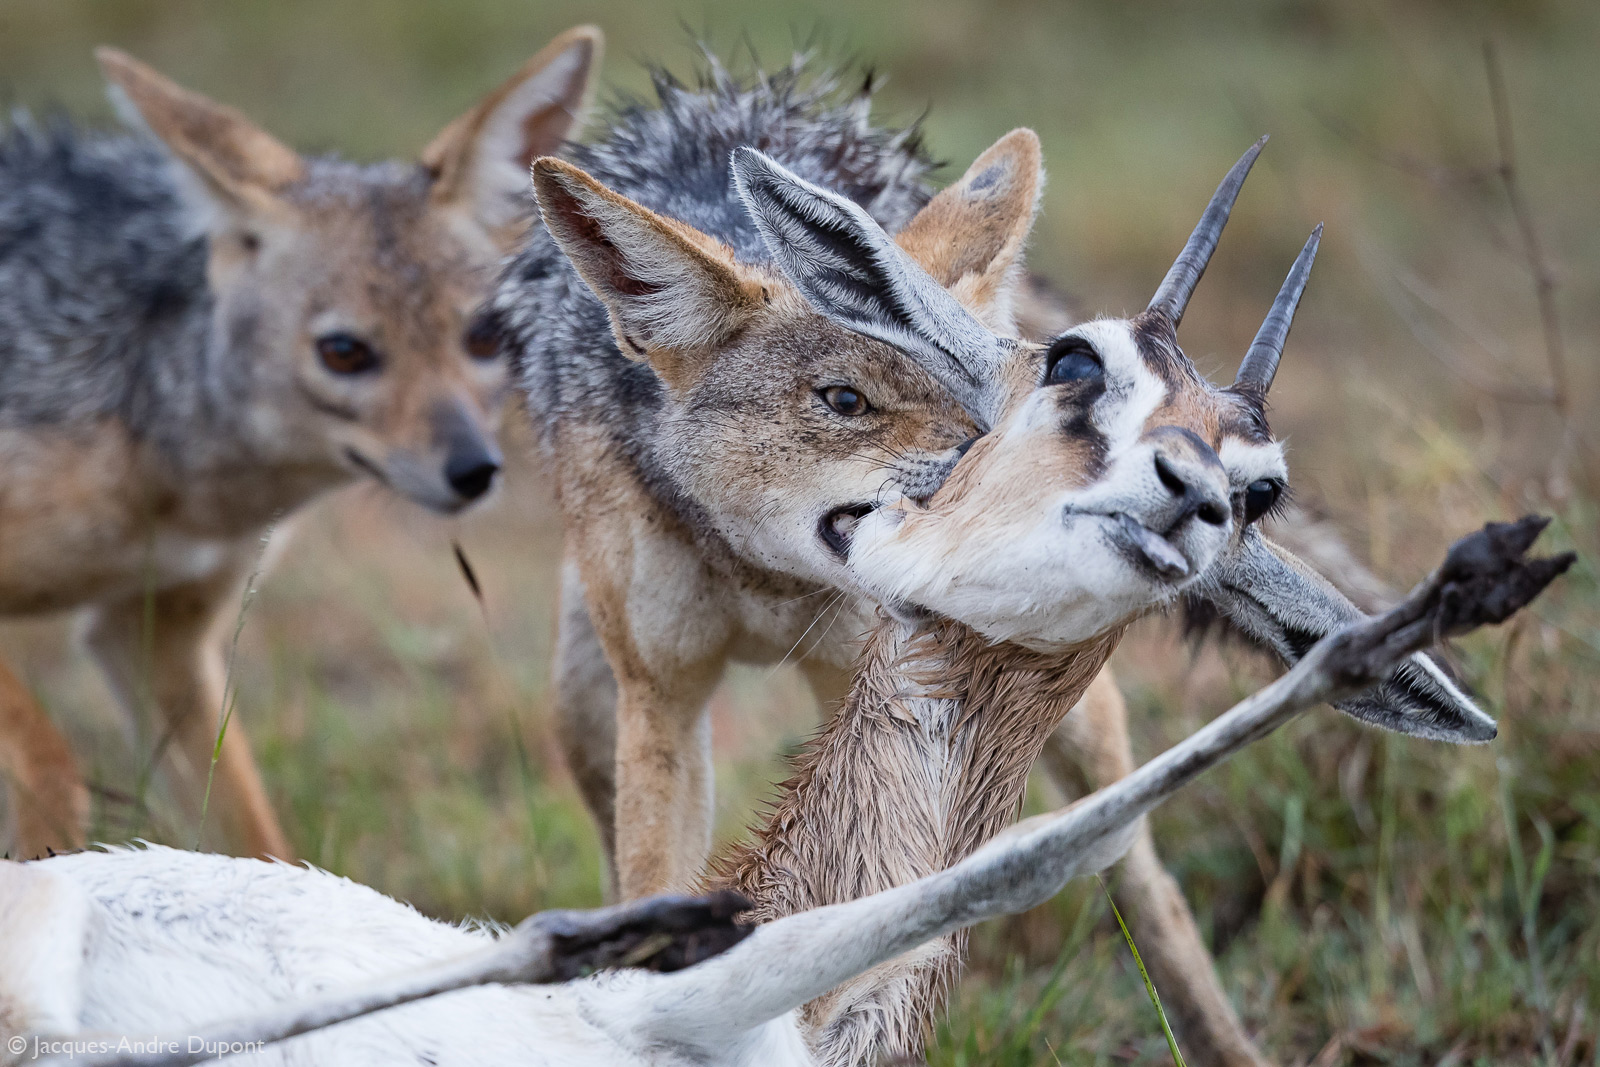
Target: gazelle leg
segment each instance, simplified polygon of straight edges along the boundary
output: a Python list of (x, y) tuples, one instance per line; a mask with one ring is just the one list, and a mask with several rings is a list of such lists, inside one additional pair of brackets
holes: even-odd
[(602, 845), (606, 899), (615, 899), (617, 886), (615, 806), (618, 687), (589, 614), (577, 565), (569, 559), (563, 567), (558, 631), (554, 667), (555, 697), (554, 722), (557, 738), (581, 796), (598, 829)]
[[(168, 771), (173, 775), (176, 794), (188, 810), (192, 825), (198, 825), (204, 805), (208, 823), (221, 824), (226, 840), (244, 854), (292, 860), (295, 855), (275, 816), (238, 715), (229, 720), (213, 773), (211, 765), (221, 719), (226, 669), (220, 631), (229, 606), (237, 603), (238, 575), (234, 571), (207, 581), (162, 590), (100, 607), (88, 634), (90, 647), (125, 708), (132, 714), (153, 712)], [(210, 777), (210, 803), (203, 802)], [(147, 618), (154, 631), (145, 635)]]
[[(1141, 822), (1131, 848), (1120, 863), (1112, 890), (1183, 1045), (1186, 1059), (1197, 1067), (1265, 1067), (1269, 1063), (1253, 1045), (1220, 984), (1213, 961), (1178, 885), (1159, 859), (1147, 822)], [(1126, 705), (1109, 667), (1098, 675), (1081, 702), (1048, 740), (1042, 760), (1052, 778), (1068, 792), (1092, 792), (1125, 777), (1134, 767), (1127, 726)]]
[(25, 1039), (19, 1051), (12, 1041), (35, 1034), (64, 1035), (78, 1031), (82, 1006), (82, 975), (85, 965), (85, 945), (94, 916), (89, 899), (75, 884), (39, 865), (0, 860), (0, 1064), (28, 1062)]
[(7, 777), (9, 801), (16, 830), (16, 856), (30, 858), (82, 847), (90, 810), (89, 796), (67, 739), (61, 734), (22, 683), (0, 661), (0, 771)]

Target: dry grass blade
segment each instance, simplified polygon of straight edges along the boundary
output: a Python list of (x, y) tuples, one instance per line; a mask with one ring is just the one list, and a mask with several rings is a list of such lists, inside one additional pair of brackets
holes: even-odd
[(1509, 205), (1522, 237), (1529, 268), (1535, 284), (1535, 293), (1545, 340), (1553, 393), (1552, 403), (1564, 418), (1568, 413), (1569, 403), (1565, 350), (1555, 300), (1556, 285), (1555, 276), (1544, 254), (1531, 212), (1519, 183), (1512, 121), (1506, 89), (1497, 51), (1492, 41), (1485, 40), (1484, 57), (1499, 153), (1498, 172), (1505, 189)]
[(463, 549), (459, 541), (452, 540), (451, 544), (453, 555), (459, 570), (487, 623), (488, 619), (487, 604), (475, 569)]

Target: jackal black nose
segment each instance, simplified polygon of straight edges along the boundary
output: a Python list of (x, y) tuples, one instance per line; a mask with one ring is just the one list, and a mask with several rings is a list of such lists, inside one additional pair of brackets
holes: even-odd
[(1228, 521), (1230, 514), (1226, 493), (1226, 480), (1219, 460), (1210, 446), (1190, 431), (1177, 428), (1165, 428), (1154, 433), (1160, 436), (1154, 451), (1154, 466), (1159, 482), (1172, 497), (1177, 509), (1170, 517), (1170, 530), (1192, 515), (1208, 525), (1221, 526)]
[(445, 477), (456, 494), (468, 501), (475, 500), (485, 494), (491, 487), (495, 477), (501, 466), (499, 458), (480, 448), (470, 453), (453, 453), (446, 462)]
[(442, 402), (432, 413), (435, 445), (445, 451), (444, 478), (456, 495), (464, 502), (474, 501), (489, 491), (502, 464), (502, 457), (493, 441), (460, 402)]

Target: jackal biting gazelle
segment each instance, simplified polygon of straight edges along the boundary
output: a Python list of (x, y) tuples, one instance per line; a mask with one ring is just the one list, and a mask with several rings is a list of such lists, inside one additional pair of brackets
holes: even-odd
[[(305, 1035), (264, 1055), (279, 1063), (398, 1062), (860, 1067), (879, 1055), (915, 1055), (953, 967), (947, 939), (977, 920), (1033, 906), (1128, 846), (1141, 815), (1197, 774), (1317, 700), (1343, 700), (1368, 683), (1426, 689), (1432, 672), (1412, 654), (1434, 638), (1502, 619), (1532, 598), (1573, 559), (1523, 560), (1542, 523), (1528, 520), (1468, 537), (1405, 603), (1378, 619), (1336, 624), (1288, 675), (1150, 764), (1080, 803), (987, 840), (1013, 818), (1029, 765), (1055, 723), (1077, 701), (1132, 619), (1187, 592), (1209, 599), (1291, 590), (1338, 616), (1345, 603), (1316, 581), (1287, 580), (1231, 489), (1262, 467), (1224, 444), (1223, 415), (1238, 399), (1188, 376), (1185, 403), (1161, 402), (1125, 386), (1140, 379), (1139, 321), (1103, 322), (1044, 349), (991, 336), (868, 221), (753, 154), (740, 159), (742, 189), (767, 229), (802, 247), (780, 260), (824, 310), (869, 330), (893, 325), (903, 342), (932, 345), (977, 382), (975, 411), (995, 428), (927, 499), (886, 502), (860, 523), (844, 548), (848, 569), (885, 606), (844, 708), (809, 750), (762, 833), (731, 860), (731, 879), (755, 904), (760, 927), (723, 955), (674, 975), (608, 974), (562, 985), (506, 986), (512, 973), (548, 981), (550, 957), (495, 950), (484, 933), (443, 926), (326, 872), (151, 849), (0, 866), (0, 944), (18, 963), (0, 970), (0, 1025), (53, 1034), (199, 1031), (243, 1042)], [(1302, 252), (1244, 364), (1254, 369), (1281, 350), (1316, 244)], [(1194, 279), (1179, 275), (1147, 312), (1168, 357), (1187, 364), (1171, 336)], [(1215, 201), (1185, 252), (1203, 263), (1221, 226)], [(952, 588), (935, 562), (978, 556), (987, 562)], [(202, 1054), (100, 1058), (90, 1062), (182, 1064)], [(381, 1018), (321, 1028), (387, 1004), (403, 1004)], [(1086, 511), (1086, 500), (1116, 501), (1115, 512)], [(1101, 433), (1103, 449), (1085, 451), (1086, 430)], [(444, 998), (432, 992), (488, 983)], [(1055, 371), (1074, 352), (1073, 374)], [(1458, 729), (1493, 729), (1486, 718)]]
[[(964, 410), (934, 372), (846, 323), (826, 321), (806, 304), (728, 188), (727, 163), (741, 145), (762, 145), (898, 231), (894, 241), (977, 321), (1009, 334), (1022, 277), (1021, 256), (1042, 179), (1038, 141), (1028, 130), (1003, 137), (937, 198), (921, 182), (925, 166), (910, 137), (867, 125), (865, 99), (839, 101), (799, 87), (800, 69), (743, 83), (716, 69), (697, 90), (660, 79), (658, 107), (632, 107), (566, 159), (539, 161), (534, 176), (546, 224), (508, 270), (493, 302), (555, 477), (569, 536), (556, 674), (557, 716), (568, 758), (603, 834), (614, 833), (622, 895), (695, 885), (710, 844), (710, 752), (704, 700), (730, 660), (773, 662), (794, 657), (824, 705), (834, 703), (876, 608), (849, 577), (842, 553), (854, 524), (884, 499), (932, 493), (989, 417)], [(1118, 890), (1144, 903), (1134, 927), (1164, 977), (1198, 1063), (1237, 1066), (1262, 1063), (1233, 1014), (1185, 904), (1142, 830)], [(1105, 785), (1132, 767), (1120, 694), (1103, 674), (1052, 745), (1053, 764), (1077, 764), (1092, 785)], [(1446, 682), (1425, 690), (1387, 689), (1375, 702), (1398, 716), (1436, 704), (1477, 714)], [(1293, 589), (1254, 633), (1263, 644), (1292, 624)]]
[[(187, 91), (118, 51), (101, 50), (99, 60), (125, 117), (154, 136), (100, 136), (18, 120), (0, 141), (0, 530), (0, 614), (87, 609), (89, 646), (130, 715), (149, 715), (179, 798), (197, 816), (223, 709), (219, 622), (259, 554), (262, 535), (322, 492), (368, 477), (435, 512), (457, 513), (490, 490), (501, 462), (494, 435), (507, 382), (496, 336), (472, 314), (500, 257), (520, 238), (528, 220), (527, 167), (533, 157), (556, 150), (578, 127), (602, 41), (598, 30), (582, 26), (561, 35), (473, 109), (446, 127), (413, 163), (354, 164), (334, 157), (304, 158), (230, 109)], [(6, 770), (22, 856), (81, 844), (87, 798), (62, 735), (17, 685), (0, 692), (0, 770)], [(236, 718), (224, 737), (211, 803), (232, 846), (249, 854), (291, 856)]]

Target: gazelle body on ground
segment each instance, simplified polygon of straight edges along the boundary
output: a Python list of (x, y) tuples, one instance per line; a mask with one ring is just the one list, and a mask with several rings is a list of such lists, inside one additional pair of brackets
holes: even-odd
[[(1103, 867), (1128, 843), (1143, 814), (1193, 777), (1315, 703), (1355, 692), (1431, 641), (1508, 617), (1571, 563), (1574, 557), (1522, 560), (1543, 521), (1488, 528), (1456, 544), (1439, 571), (1396, 608), (1377, 619), (1352, 624), (1319, 643), (1285, 676), (1146, 766), (1065, 810), (1027, 820), (947, 870), (846, 904), (818, 908), (764, 924), (720, 956), (673, 975), (613, 972), (559, 985), (507, 985), (514, 982), (561, 982), (589, 961), (613, 961), (655, 929), (656, 955), (678, 949), (686, 961), (733, 941), (718, 916), (729, 902), (648, 902), (591, 916), (536, 916), (494, 946), (486, 932), (445, 927), (359, 886), (320, 872), (169, 850), (82, 854), (34, 864), (0, 863), (0, 976), (0, 1035), (8, 1062), (83, 1063), (99, 1067), (184, 1067), (216, 1056), (254, 1054), (254, 1062), (352, 1064), (615, 1064), (621, 1067), (802, 1067), (846, 1061), (836, 1037), (804, 1023), (800, 1005), (826, 1002), (854, 978), (858, 995), (928, 941), (983, 919), (1037, 905), (1072, 877)], [(240, 1004), (225, 1021), (177, 1018), (148, 995), (152, 979), (188, 1004)], [(188, 892), (220, 875), (230, 893)], [(254, 966), (255, 987), (245, 992), (239, 965)], [(289, 1003), (262, 1004), (285, 986)], [(418, 946), (442, 956), (409, 959)], [(268, 907), (229, 915), (231, 905)]]
[[(1395, 614), (1342, 633), (1287, 678), (1155, 763), (1086, 801), (984, 844), (1014, 814), (1023, 776), (1045, 735), (1081, 695), (1132, 618), (1189, 593), (1232, 611), (1229, 599), (1284, 580), (1266, 561), (1283, 559), (1244, 521), (1249, 484), (1282, 474), (1280, 457), (1262, 430), (1240, 441), (1219, 413), (1237, 398), (1184, 377), (1182, 405), (1113, 387), (1139, 364), (1135, 324), (1107, 322), (1047, 349), (1009, 344), (1006, 365), (987, 366), (966, 354), (982, 331), (953, 300), (921, 292), (923, 312), (899, 302), (910, 261), (895, 261), (901, 272), (872, 299), (925, 341), (939, 338), (980, 383), (972, 407), (995, 426), (927, 497), (886, 501), (844, 533), (846, 566), (860, 588), (886, 604), (844, 709), (803, 764), (759, 840), (731, 862), (766, 923), (722, 956), (672, 976), (617, 972), (566, 985), (465, 989), (299, 1038), (262, 1054), (279, 1062), (376, 1063), (853, 1064), (879, 1052), (915, 1052), (938, 982), (950, 974), (948, 948), (908, 952), (980, 919), (1040, 903), (1072, 875), (1109, 864), (1131, 840), (1142, 814), (1184, 781), (1285, 718), (1285, 711), (1368, 684), (1431, 637), (1483, 619), (1473, 598), (1449, 591), (1473, 575), (1505, 576), (1490, 563), (1447, 569)], [(325, 872), (155, 850), (76, 855), (0, 868), (1, 1020), (14, 1031), (172, 1031), (217, 1016), (250, 1015), (291, 997), (330, 998), (329, 988), (406, 970), (485, 944), (489, 933), (444, 926)], [(808, 225), (794, 205), (820, 194), (752, 156), (740, 174), (747, 196), (771, 233)], [(1281, 347), (1311, 259), (1308, 245), (1245, 363)], [(1059, 376), (1053, 368), (1084, 341), (1098, 342), (1105, 389), (1085, 387), (1093, 375)], [(1084, 453), (1085, 428), (1127, 427), (1130, 403), (1149, 407), (1092, 461)], [(1513, 576), (1520, 597), (1490, 596), (1502, 616), (1538, 592), (1554, 569)], [(1433, 674), (1414, 658), (1387, 684), (1426, 688)], [(868, 828), (874, 812), (888, 816), (886, 833), (846, 832), (837, 820), (861, 817)], [(1307, 577), (1298, 593), (1344, 611), (1337, 594)], [(1186, 294), (1161, 296), (1150, 314), (1177, 320)], [(1190, 246), (1213, 244), (1220, 225), (1214, 205)], [(838, 219), (825, 219), (817, 233), (839, 235)], [(1508, 557), (1514, 571), (1530, 535)], [(1089, 512), (1090, 499), (1120, 510)]]
[[(98, 53), (115, 101), (141, 133), (105, 136), (17, 120), (0, 140), (0, 433), (0, 614), (86, 610), (89, 648), (155, 753), (164, 753), (178, 799), (197, 822), (223, 706), (222, 626), (273, 527), (281, 541), (296, 511), (326, 490), (369, 478), (438, 513), (457, 513), (491, 489), (501, 458), (494, 439), (507, 380), (495, 338), (470, 319), (500, 258), (520, 239), (528, 218), (526, 166), (576, 131), (602, 38), (586, 26), (560, 36), (494, 92), (442, 131), (416, 161), (358, 165), (333, 157), (303, 158), (236, 112), (184, 89), (113, 49)], [(83, 843), (88, 798), (63, 735), (0, 666), (0, 759), (18, 839), (11, 853), (30, 856)], [(249, 753), (243, 723), (233, 719), (223, 742), (210, 806), (228, 844), (249, 854), (292, 855)]]

